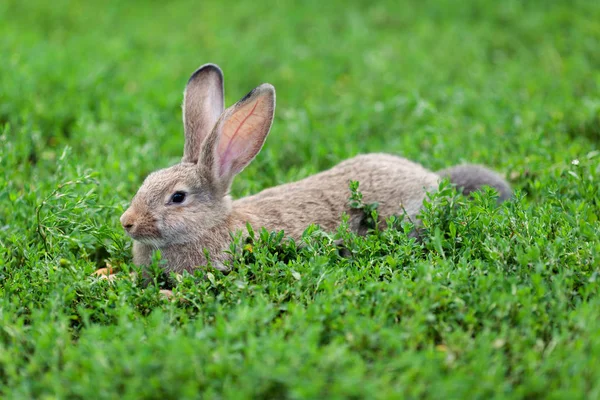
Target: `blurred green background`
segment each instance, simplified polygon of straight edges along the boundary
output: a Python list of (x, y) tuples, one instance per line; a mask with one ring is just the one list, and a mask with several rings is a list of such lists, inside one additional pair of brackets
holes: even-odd
[(219, 63), (226, 75), (226, 104), (231, 104), (262, 82), (271, 82), (277, 89), (278, 101), (277, 118), (263, 154), (235, 186), (236, 194), (306, 175), (359, 152), (386, 151), (402, 154), (435, 169), (463, 161), (483, 162), (518, 177), (523, 173), (524, 160), (538, 172), (544, 163), (563, 162), (560, 150), (578, 152), (592, 145), (598, 134), (599, 7), (592, 1), (491, 2), (487, 1), (375, 2), (304, 1), (300, 2), (9, 2), (1, 4), (2, 20), (1, 121), (10, 123), (15, 133), (25, 125), (29, 139), (22, 141), (52, 169), (52, 154), (66, 144), (74, 148), (83, 165), (102, 171), (105, 181), (117, 186), (118, 195), (128, 197), (145, 173), (178, 160), (182, 146), (180, 103), (185, 82), (196, 67), (206, 62)]
[[(0, 394), (10, 398), (192, 398), (202, 389), (207, 397), (233, 396), (251, 398), (380, 397), (535, 398), (600, 397), (598, 322), (599, 198), (598, 190), (600, 122), (600, 1), (449, 1), (77, 1), (3, 0), (0, 4), (0, 288)], [(421, 245), (401, 237), (358, 239), (355, 261), (337, 260), (325, 240), (286, 264), (268, 243), (256, 256), (260, 262), (236, 265), (237, 273), (181, 284), (187, 306), (161, 301), (157, 286), (144, 290), (128, 280), (112, 286), (87, 276), (107, 261), (128, 270), (131, 245), (119, 226), (118, 217), (148, 172), (178, 162), (182, 154), (181, 100), (186, 81), (199, 64), (216, 63), (224, 70), (227, 106), (264, 81), (277, 89), (276, 119), (263, 151), (233, 184), (233, 195), (240, 196), (315, 173), (355, 154), (376, 151), (400, 154), (435, 170), (463, 162), (485, 163), (505, 175), (519, 193), (518, 201), (497, 213), (479, 202), (431, 227), (431, 238)]]

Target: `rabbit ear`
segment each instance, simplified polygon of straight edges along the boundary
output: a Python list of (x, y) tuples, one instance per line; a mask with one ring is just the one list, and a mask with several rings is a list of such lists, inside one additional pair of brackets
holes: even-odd
[(224, 100), (223, 77), (222, 71), (217, 65), (211, 64), (205, 64), (195, 71), (190, 78), (188, 82), (184, 93), (183, 114), (185, 137), (184, 153), (182, 162), (197, 162), (199, 156), (201, 145), (206, 137), (212, 130), (216, 122), (224, 109)]
[(273, 120), (275, 107), (275, 88), (269, 84), (262, 84), (256, 88), (222, 114), (213, 131), (204, 144), (200, 161), (213, 172), (213, 176), (224, 189), (228, 188), (234, 176), (243, 170), (259, 152), (263, 145), (268, 134)]

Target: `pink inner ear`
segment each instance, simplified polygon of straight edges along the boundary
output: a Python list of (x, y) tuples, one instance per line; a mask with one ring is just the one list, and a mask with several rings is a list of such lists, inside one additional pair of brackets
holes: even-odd
[(219, 161), (219, 173), (221, 177), (231, 174), (235, 174), (241, 171), (260, 149), (266, 133), (262, 132), (266, 115), (261, 115), (264, 107), (258, 107), (262, 101), (258, 100), (253, 104), (249, 104), (238, 109), (224, 125), (218, 147)]

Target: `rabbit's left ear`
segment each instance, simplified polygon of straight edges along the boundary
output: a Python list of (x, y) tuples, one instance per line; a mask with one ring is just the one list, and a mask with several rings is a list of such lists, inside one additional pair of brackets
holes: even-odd
[(224, 109), (224, 99), (223, 76), (221, 69), (217, 65), (211, 64), (205, 64), (193, 73), (188, 82), (184, 93), (183, 114), (185, 137), (184, 153), (182, 162), (186, 162), (197, 163), (202, 142), (209, 135), (218, 119)]
[(262, 84), (249, 93), (245, 97), (225, 111), (218, 120), (213, 131), (204, 143), (199, 162), (208, 168), (221, 187), (228, 188), (234, 176), (243, 170), (259, 152), (263, 145), (271, 127), (275, 109), (275, 88), (269, 84)]

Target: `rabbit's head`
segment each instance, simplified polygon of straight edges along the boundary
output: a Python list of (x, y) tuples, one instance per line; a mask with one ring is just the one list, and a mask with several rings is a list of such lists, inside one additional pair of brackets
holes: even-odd
[(133, 199), (130, 206), (121, 217), (121, 222), (125, 230), (134, 240), (157, 247), (192, 242), (210, 234), (211, 230), (227, 223), (231, 208), (231, 199), (228, 193), (233, 177), (244, 169), (259, 152), (271, 127), (275, 106), (275, 90), (269, 83), (260, 85), (231, 107), (224, 111), (223, 74), (216, 65), (208, 64), (201, 67), (191, 76), (184, 93), (183, 114), (185, 135), (184, 156), (180, 164), (154, 172), (147, 177)]

